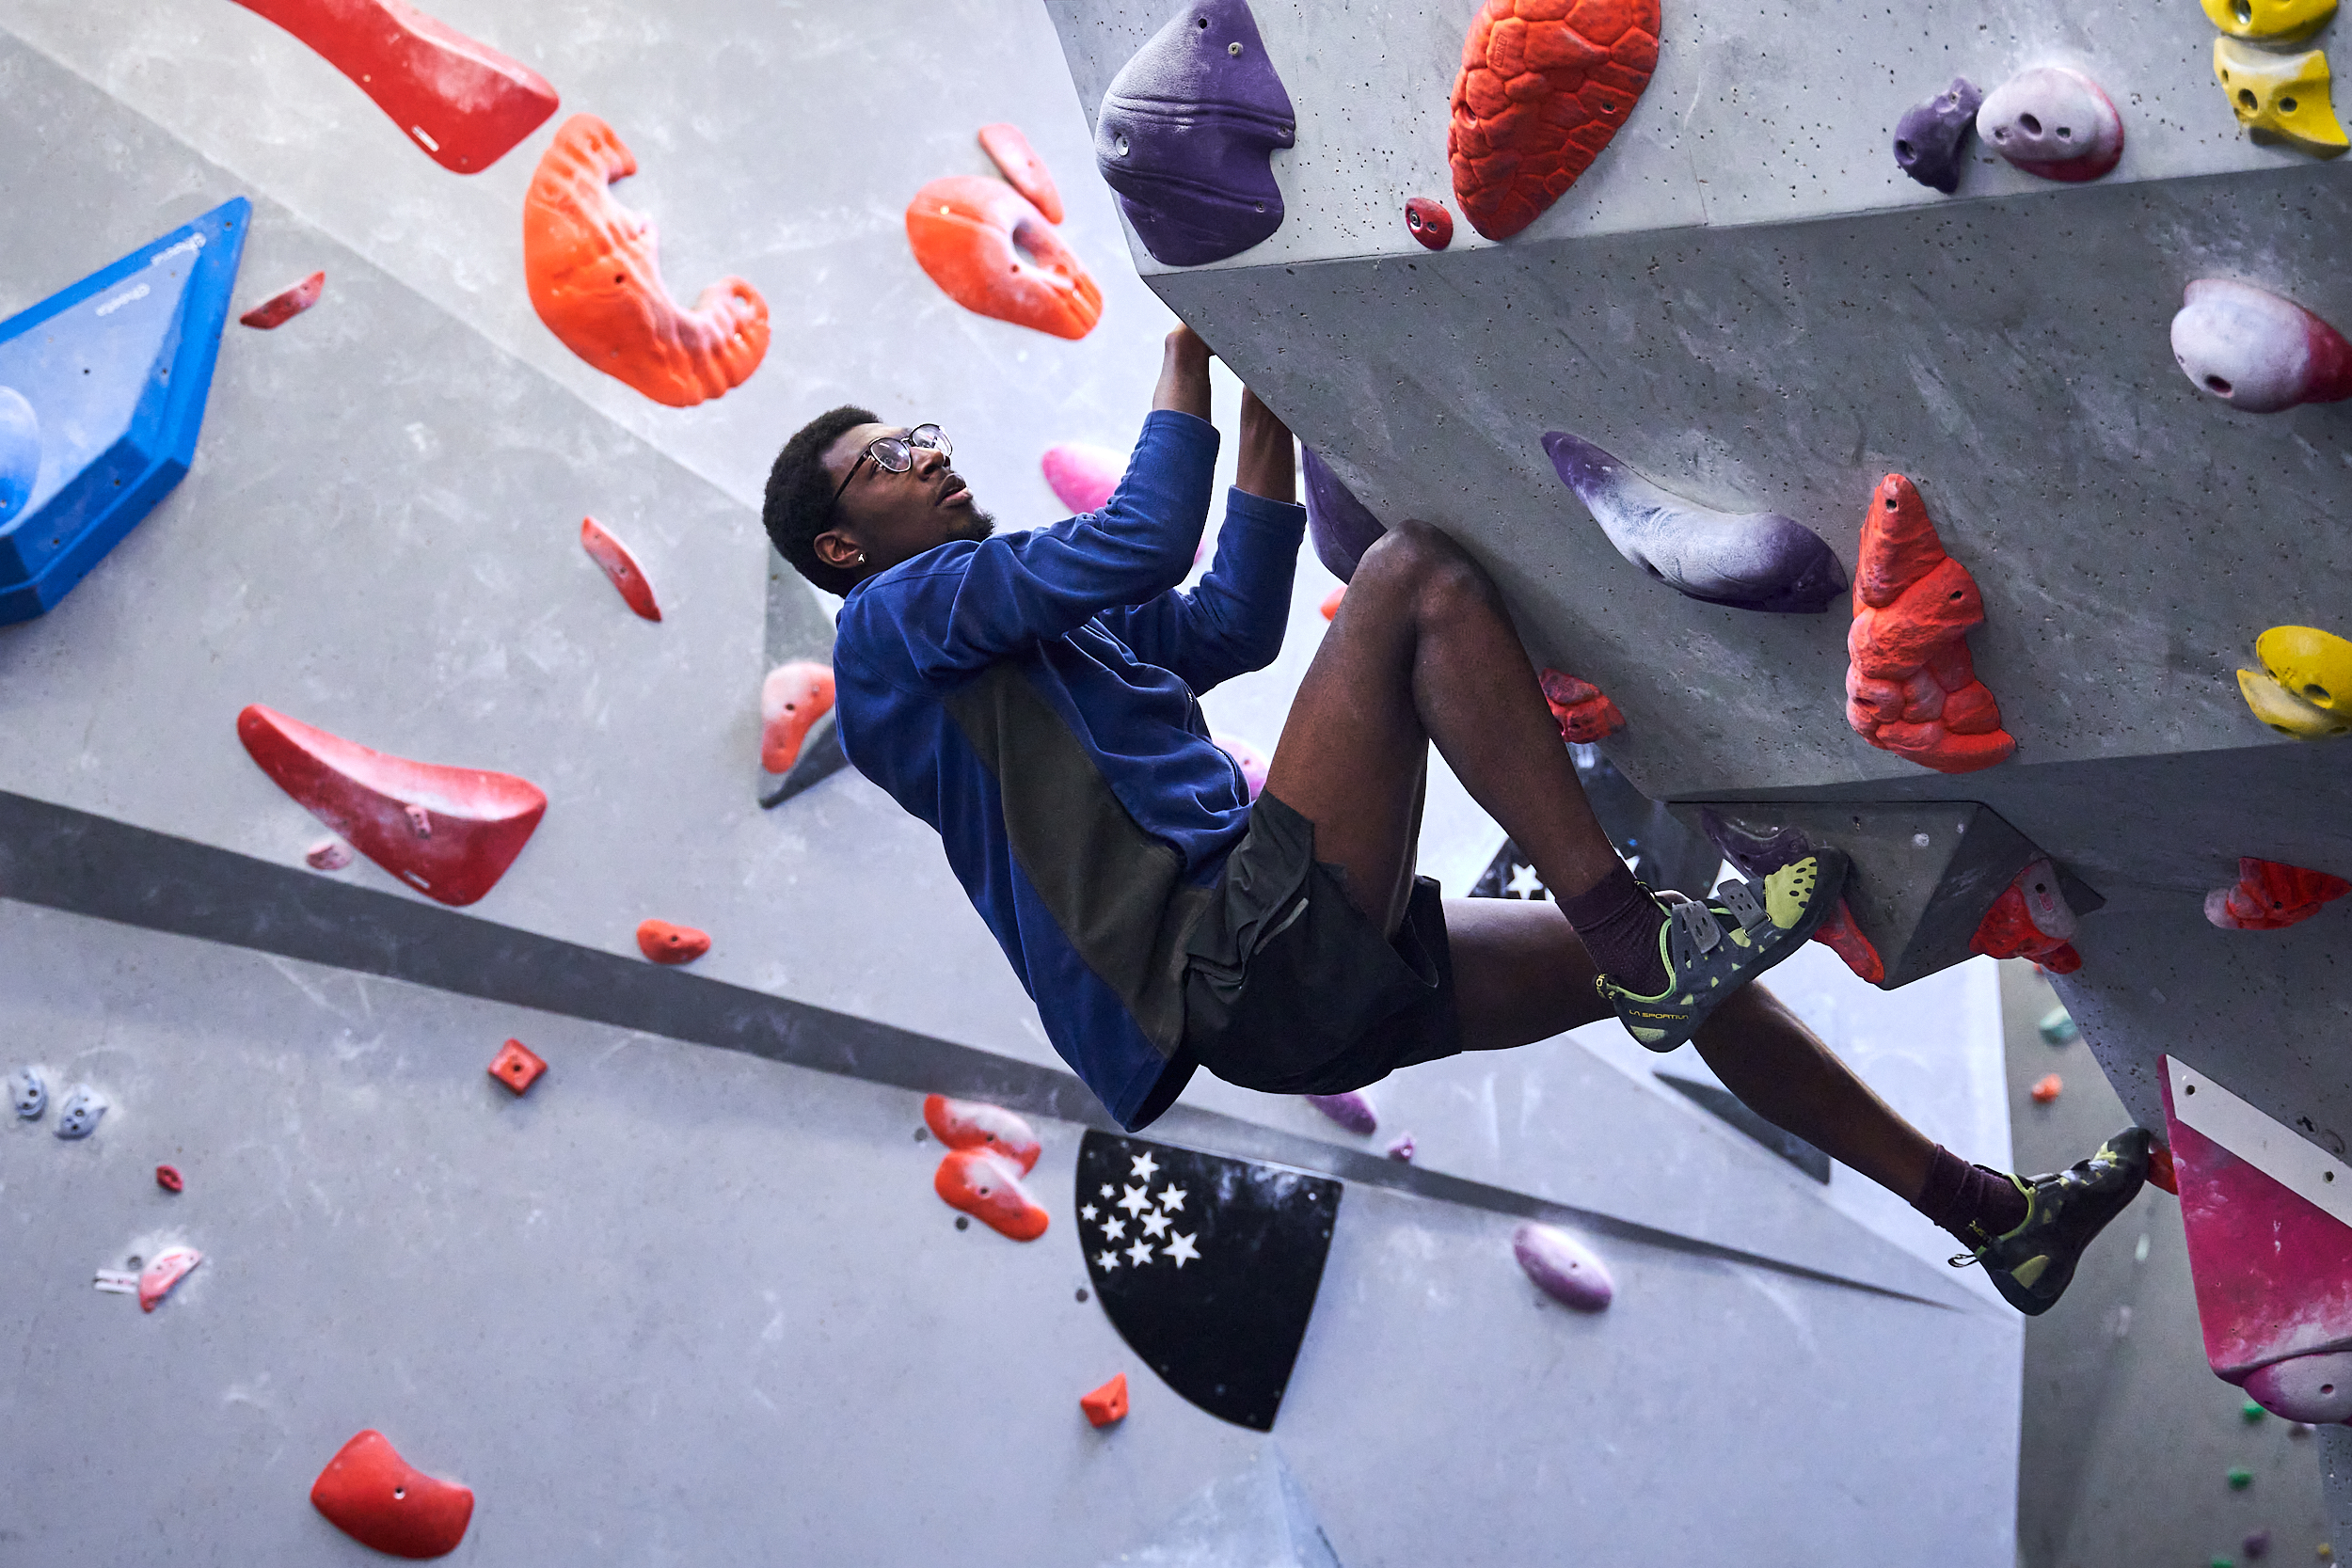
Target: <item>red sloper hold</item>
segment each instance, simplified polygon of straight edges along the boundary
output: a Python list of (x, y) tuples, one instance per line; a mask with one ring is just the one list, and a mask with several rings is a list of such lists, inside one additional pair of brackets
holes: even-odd
[(1123, 1419), (1129, 1412), (1129, 1394), (1123, 1371), (1080, 1399), (1081, 1408), (1090, 1424), (1098, 1429), (1112, 1425)]
[(419, 763), (368, 749), (255, 704), (243, 710), (237, 721), (238, 736), (258, 766), (283, 790), (378, 865), (437, 901), (456, 907), (470, 904), (489, 893), (525, 846), (547, 809), (546, 795), (526, 780), (499, 772)]
[(1573, 184), (1625, 123), (1656, 67), (1661, 28), (1659, 0), (1486, 0), (1470, 27), (1451, 100), (1448, 153), (1457, 202), (1473, 228), (1489, 239), (1505, 240), (1527, 227)]
[(1034, 204), (1049, 222), (1057, 225), (1064, 221), (1064, 211), (1054, 179), (1023, 133), (1014, 125), (999, 122), (981, 127), (977, 135), (978, 143), (1013, 188)]
[(628, 548), (593, 517), (583, 517), (580, 538), (584, 550), (610, 579), (630, 610), (644, 620), (659, 623), (662, 618), (648, 578)]
[(252, 328), (272, 330), (314, 306), (322, 295), (326, 275), (322, 269), (276, 294), (240, 316), (241, 324)]
[(1016, 1114), (992, 1103), (954, 1100), (935, 1094), (926, 1097), (923, 1117), (931, 1132), (950, 1149), (981, 1148), (991, 1150), (1014, 1162), (1023, 1175), (1033, 1170), (1042, 1149), (1039, 1138), (1026, 1121)]
[(783, 774), (790, 771), (811, 727), (834, 707), (836, 689), (834, 673), (829, 664), (795, 660), (778, 667), (766, 677), (761, 689), (762, 731), (762, 767), (771, 773)]
[(1946, 552), (1915, 486), (1901, 474), (1888, 474), (1878, 488), (1862, 531), (1860, 560), (1853, 580), (1854, 619), (1849, 632), (1848, 721), (1870, 744), (1946, 773), (1962, 773), (1994, 766), (2014, 754), (2016, 740), (2002, 728), (1996, 701), (1975, 673), (1964, 633), (1983, 621), (1982, 600), (1972, 575)]
[(461, 175), (487, 168), (556, 111), (560, 99), (551, 85), (530, 68), (397, 0), (237, 0), (241, 5), (287, 30), (347, 76), (436, 162)]
[(389, 1555), (413, 1560), (437, 1558), (452, 1552), (462, 1541), (473, 1512), (474, 1497), (469, 1488), (424, 1475), (408, 1465), (382, 1433), (372, 1429), (359, 1432), (330, 1460), (314, 1483), (310, 1497), (314, 1508), (331, 1523), (362, 1544)]
[(707, 952), (711, 944), (711, 938), (700, 929), (677, 926), (657, 919), (642, 921), (635, 936), (641, 950), (649, 960), (660, 964), (675, 965), (691, 962)]
[(1006, 183), (972, 175), (936, 179), (919, 189), (905, 211), (905, 224), (911, 248), (921, 269), (950, 297), (972, 311), (1069, 340), (1084, 339), (1099, 321), (1103, 309), (1101, 290), (1036, 206)]
[(2209, 922), (2221, 929), (2273, 930), (2295, 925), (2316, 914), (2323, 905), (2352, 892), (2352, 881), (2326, 873), (2249, 857), (2240, 859), (2240, 877), (2237, 883), (2208, 893), (2203, 906)]
[(1020, 1167), (1012, 1161), (984, 1148), (952, 1149), (940, 1163), (933, 1184), (939, 1196), (950, 1206), (977, 1218), (1009, 1239), (1026, 1243), (1042, 1235), (1050, 1225), (1047, 1212), (1031, 1199), (1020, 1183)]
[(1547, 668), (1538, 678), (1540, 687), (1565, 741), (1575, 743), (1592, 743), (1625, 728), (1626, 721), (1614, 703), (1588, 681)]

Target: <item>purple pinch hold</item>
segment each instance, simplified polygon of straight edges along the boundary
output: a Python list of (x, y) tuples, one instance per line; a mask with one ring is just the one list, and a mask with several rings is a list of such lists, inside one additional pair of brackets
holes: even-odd
[(1982, 92), (1964, 77), (1955, 77), (1947, 88), (1905, 111), (1897, 124), (1893, 150), (1899, 167), (1915, 181), (1948, 195), (1956, 192), (1963, 164), (1963, 150), (1982, 102)]
[(1359, 1092), (1350, 1091), (1332, 1095), (1309, 1095), (1302, 1097), (1318, 1111), (1351, 1132), (1369, 1136), (1378, 1129), (1377, 1117), (1370, 1101)]
[(1708, 838), (1743, 876), (1756, 880), (1813, 852), (1809, 838), (1801, 829), (1787, 825), (1767, 837), (1739, 827), (1708, 807), (1701, 808), (1701, 826)]
[(1320, 562), (1343, 582), (1349, 581), (1363, 553), (1387, 531), (1384, 525), (1345, 486), (1311, 447), (1301, 446), (1302, 474), (1310, 536)]
[(1597, 1312), (1607, 1307), (1613, 1299), (1614, 1284), (1599, 1258), (1572, 1237), (1556, 1227), (1530, 1222), (1521, 1225), (1514, 1234), (1513, 1248), (1521, 1268), (1537, 1286), (1553, 1298), (1580, 1311)]

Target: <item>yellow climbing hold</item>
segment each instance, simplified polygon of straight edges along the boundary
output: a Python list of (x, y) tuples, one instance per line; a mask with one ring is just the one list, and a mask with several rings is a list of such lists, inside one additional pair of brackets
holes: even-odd
[(2352, 719), (2338, 717), (2301, 699), (2265, 672), (2241, 669), (2236, 673), (2243, 696), (2255, 716), (2274, 730), (2296, 738), (2310, 739), (2352, 734)]
[(2228, 37), (2215, 40), (2214, 70), (2241, 124), (2257, 136), (2276, 136), (2317, 156), (2335, 156), (2352, 145), (2332, 109), (2330, 92), (2331, 74), (2323, 51), (2314, 50), (2294, 55), (2272, 55)]
[(2352, 641), (2311, 626), (2284, 626), (2271, 627), (2257, 640), (2256, 657), (2281, 686), (2309, 704), (2341, 717), (2352, 718)]
[(2202, 0), (2203, 9), (2215, 26), (2231, 37), (2276, 41), (2296, 40), (2313, 31), (2334, 15), (2338, 0)]

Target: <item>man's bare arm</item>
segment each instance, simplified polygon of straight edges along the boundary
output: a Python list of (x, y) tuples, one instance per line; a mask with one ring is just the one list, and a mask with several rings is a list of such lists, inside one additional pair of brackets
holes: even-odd
[(1187, 326), (1180, 325), (1165, 339), (1163, 365), (1152, 403), (1153, 411), (1167, 410), (1182, 412), (1208, 421), (1211, 415), (1209, 370), (1210, 351), (1207, 344)]
[(1248, 494), (1286, 503), (1296, 502), (1295, 459), (1292, 432), (1259, 400), (1254, 392), (1245, 388), (1242, 403), (1241, 436), (1235, 486)]

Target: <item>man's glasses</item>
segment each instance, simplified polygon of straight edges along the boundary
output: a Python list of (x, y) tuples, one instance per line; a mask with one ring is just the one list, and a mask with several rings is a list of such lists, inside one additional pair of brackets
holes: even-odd
[(952, 459), (952, 444), (936, 424), (926, 423), (913, 428), (903, 436), (894, 436), (880, 437), (868, 443), (836, 489), (833, 499), (835, 504), (865, 461), (870, 459), (880, 470), (904, 474), (912, 469), (915, 450), (937, 451), (944, 459)]

